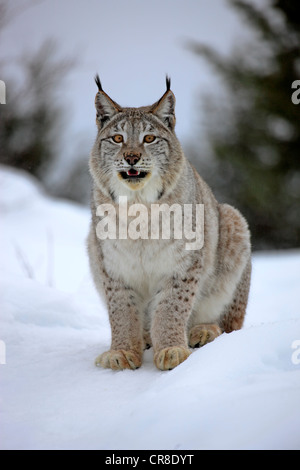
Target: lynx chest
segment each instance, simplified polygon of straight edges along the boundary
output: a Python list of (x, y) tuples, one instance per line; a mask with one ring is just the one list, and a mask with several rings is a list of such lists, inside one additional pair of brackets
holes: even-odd
[(147, 296), (153, 294), (156, 290), (158, 285), (162, 280), (170, 278), (174, 275), (183, 273), (189, 264), (188, 252), (184, 250), (183, 244), (181, 240), (129, 240), (106, 240), (102, 242), (105, 269), (112, 278), (121, 280), (127, 285), (139, 292), (143, 296)]

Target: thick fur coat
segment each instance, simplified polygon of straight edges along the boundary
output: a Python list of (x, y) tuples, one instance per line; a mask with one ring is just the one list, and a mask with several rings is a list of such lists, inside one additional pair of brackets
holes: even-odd
[[(162, 370), (172, 369), (188, 358), (193, 347), (203, 346), (224, 332), (228, 333), (242, 327), (247, 305), (251, 271), (251, 253), (250, 236), (246, 221), (236, 209), (226, 204), (219, 204), (209, 188), (185, 157), (175, 133), (175, 98), (167, 78), (167, 89), (163, 97), (151, 106), (138, 108), (124, 108), (114, 102), (103, 90), (98, 76), (96, 80), (99, 90), (96, 96), (96, 103), (98, 134), (90, 157), (90, 169), (94, 184), (91, 204), (92, 220), (88, 241), (88, 249), (91, 269), (96, 287), (107, 306), (110, 320), (112, 337), (110, 349), (95, 360), (97, 365), (117, 370), (126, 368), (135, 369), (142, 365), (143, 349), (153, 345), (155, 365)], [(175, 238), (173, 227), (168, 238), (150, 236), (151, 208), (153, 204), (160, 204), (163, 211), (168, 211), (174, 203), (183, 209), (188, 205), (204, 205), (203, 244), (198, 249), (186, 250), (187, 237)], [(149, 237), (140, 238), (122, 237), (107, 238), (99, 236), (98, 225), (104, 213), (97, 208), (113, 208), (116, 214), (115, 221), (120, 228), (119, 198), (127, 196), (128, 207), (134, 204), (141, 204), (148, 209), (148, 220), (139, 220), (141, 226), (144, 222), (149, 230)], [(199, 223), (193, 210), (191, 223), (194, 230)]]

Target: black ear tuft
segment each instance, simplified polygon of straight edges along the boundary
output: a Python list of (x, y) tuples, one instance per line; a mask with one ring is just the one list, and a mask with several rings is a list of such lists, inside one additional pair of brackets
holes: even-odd
[(100, 79), (98, 73), (95, 77), (95, 82), (98, 87), (98, 91), (95, 98), (95, 104), (97, 115), (97, 119), (96, 121), (99, 128), (101, 129), (107, 121), (108, 121), (117, 113), (122, 111), (122, 108), (115, 102), (103, 91)]
[(169, 76), (166, 76), (166, 85), (167, 89), (163, 96), (153, 105), (150, 112), (154, 114), (168, 127), (172, 130), (174, 130), (176, 120), (175, 117), (175, 97), (173, 93), (170, 88), (171, 86), (171, 80)]
[(99, 92), (100, 91), (103, 91), (100, 79), (98, 74), (96, 74), (95, 78), (95, 82), (98, 87)]
[(166, 77), (166, 85), (167, 91), (170, 91), (171, 83), (171, 79), (167, 74)]

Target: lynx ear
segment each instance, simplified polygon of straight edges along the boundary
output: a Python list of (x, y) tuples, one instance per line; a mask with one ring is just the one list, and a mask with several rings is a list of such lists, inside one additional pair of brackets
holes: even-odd
[(97, 117), (96, 121), (98, 125), (101, 129), (108, 120), (109, 120), (116, 114), (123, 109), (115, 102), (103, 91), (100, 79), (98, 75), (96, 75), (95, 80), (99, 90), (96, 96), (95, 101), (95, 105), (97, 113)]
[(151, 111), (154, 114), (160, 119), (162, 120), (164, 124), (172, 130), (174, 129), (176, 120), (175, 115), (175, 104), (176, 100), (174, 94), (170, 89), (171, 81), (167, 75), (166, 79), (166, 83), (167, 89), (165, 93), (158, 102), (153, 105)]

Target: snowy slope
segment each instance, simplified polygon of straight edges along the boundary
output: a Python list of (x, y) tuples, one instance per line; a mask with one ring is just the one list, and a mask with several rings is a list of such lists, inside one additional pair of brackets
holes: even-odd
[(47, 198), (32, 179), (26, 175), (2, 167), (0, 172), (1, 248), (1, 288), (0, 337), (5, 365), (0, 365), (0, 449), (280, 449), (300, 449), (300, 298), (299, 289), (300, 267), (300, 251), (255, 255), (253, 279), (247, 319), (244, 329), (229, 335), (223, 335), (212, 343), (193, 353), (188, 360), (171, 372), (159, 372), (152, 363), (152, 350), (146, 351), (143, 366), (140, 370), (115, 372), (94, 367), (94, 358), (109, 347), (110, 331), (106, 313), (96, 294), (90, 278), (85, 246), (89, 223), (89, 211), (72, 204)]

